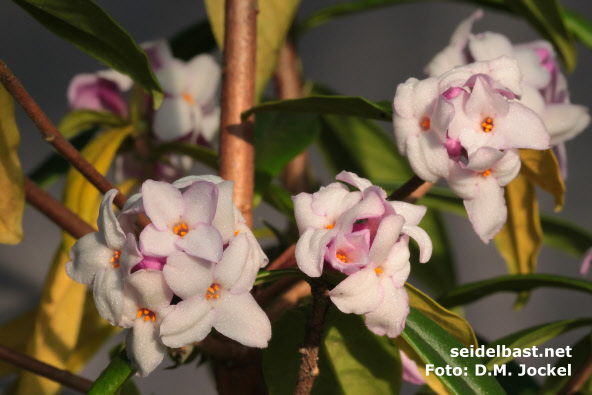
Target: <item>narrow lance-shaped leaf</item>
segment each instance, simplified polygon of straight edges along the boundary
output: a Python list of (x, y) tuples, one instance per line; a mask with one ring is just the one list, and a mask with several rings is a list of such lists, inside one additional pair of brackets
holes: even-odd
[[(260, 97), (268, 81), (272, 76), (275, 69), (280, 48), (284, 43), (287, 34), (298, 7), (300, 0), (266, 0), (258, 2), (257, 27), (256, 83), (256, 98)], [(219, 47), (222, 48), (224, 41), (224, 17), (225, 1), (219, 0), (205, 0), (206, 8), (213, 32)]]
[(576, 38), (582, 42), (588, 49), (592, 49), (592, 23), (588, 20), (577, 13), (571, 10), (563, 8), (562, 12), (562, 16), (565, 24), (568, 29), (573, 33)]
[(14, 101), (10, 95), (0, 83), (0, 189), (3, 193), (0, 193), (0, 243), (7, 244), (17, 244), (23, 239), (22, 218), (25, 203), (24, 184), (24, 180), (18, 156), (18, 149), (20, 141), (20, 135), (14, 117)]
[(553, 196), (555, 200), (555, 211), (560, 211), (564, 205), (565, 197), (565, 185), (562, 177), (557, 159), (551, 149), (545, 150), (520, 149), (521, 166), (520, 173), (532, 183), (538, 186)]
[(76, 110), (67, 114), (61, 121), (57, 129), (68, 139), (72, 138), (83, 132), (96, 127), (104, 129), (108, 129), (125, 126), (127, 122), (124, 118), (114, 113), (107, 111), (81, 110)]
[(56, 35), (99, 60), (108, 66), (124, 74), (128, 75), (153, 96), (155, 109), (160, 105), (163, 95), (162, 90), (150, 66), (147, 56), (128, 33), (104, 10), (92, 0), (12, 0), (45, 27)]
[[(537, 346), (546, 342), (569, 331), (583, 327), (592, 326), (592, 318), (579, 318), (577, 319), (563, 320), (539, 325), (522, 330), (499, 339), (489, 344), (488, 348), (495, 348), (499, 345), (504, 345), (508, 348), (519, 348), (523, 349)], [(490, 370), (496, 364), (503, 364), (514, 359), (514, 355), (507, 356), (499, 355), (490, 359), (485, 363)], [(540, 353), (541, 349), (536, 352)]]
[[(497, 248), (504, 259), (511, 274), (527, 274), (535, 272), (537, 261), (543, 238), (539, 214), (538, 204), (534, 187), (524, 176), (520, 175), (505, 187), (505, 197), (507, 209), (507, 219), (502, 229), (494, 238)], [(528, 294), (522, 293), (514, 308), (520, 308), (526, 301)]]
[(564, 289), (592, 294), (592, 283), (588, 281), (555, 275), (543, 274), (523, 274), (517, 275), (502, 276), (467, 284), (459, 286), (437, 299), (442, 305), (448, 308), (472, 303), (480, 299), (499, 292), (516, 292), (531, 291), (535, 289), (546, 287)]

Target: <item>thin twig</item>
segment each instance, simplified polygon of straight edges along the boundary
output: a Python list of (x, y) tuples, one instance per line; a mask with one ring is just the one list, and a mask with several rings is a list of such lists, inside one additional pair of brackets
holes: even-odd
[(52, 196), (29, 179), (25, 177), (25, 192), (26, 200), (60, 227), (74, 237), (79, 238), (91, 232), (95, 232), (94, 228), (65, 206), (60, 202), (53, 198)]
[(4, 361), (36, 374), (47, 378), (63, 385), (69, 388), (85, 393), (89, 391), (93, 383), (89, 380), (80, 376), (78, 376), (68, 371), (59, 369), (50, 365), (4, 346), (0, 345), (0, 359)]
[[(278, 282), (263, 290), (258, 301), (263, 307), (271, 322), (273, 322), (285, 312), (299, 304), (304, 298), (310, 295), (311, 289), (308, 283), (304, 280), (292, 279), (279, 280)], [(276, 289), (271, 288), (276, 284), (278, 285)], [(269, 298), (273, 294), (273, 299)], [(279, 293), (275, 292), (279, 290)], [(278, 283), (283, 282), (283, 284)]]
[(296, 261), (295, 252), (296, 245), (294, 244), (289, 247), (277, 258), (270, 264), (264, 269), (268, 270), (272, 270), (285, 269), (296, 265)]
[(589, 354), (580, 368), (568, 381), (558, 394), (563, 395), (570, 395), (576, 393), (588, 379), (592, 373), (592, 354)]
[(404, 201), (410, 203), (414, 203), (424, 195), (431, 187), (433, 183), (425, 181), (415, 175), (409, 180), (404, 184), (392, 193), (387, 199), (389, 200)]
[(252, 107), (255, 102), (256, 32), (257, 0), (227, 0), (225, 4), (225, 31), (223, 61), (223, 77), (221, 111), (220, 156), (220, 176), (225, 179), (234, 181), (234, 192), (233, 199), (246, 221), (248, 226), (252, 228), (252, 206), (254, 182), (254, 117), (250, 118), (244, 122), (241, 121), (241, 113)]
[(328, 291), (327, 284), (323, 281), (320, 281), (311, 283), (312, 301), (312, 311), (308, 321), (304, 343), (299, 351), (301, 355), (301, 360), (297, 383), (294, 394), (299, 395), (307, 395), (311, 393), (314, 382), (319, 373), (317, 362), (319, 349), (323, 334), (323, 330), (325, 319), (329, 305)]
[[(274, 77), (277, 97), (283, 100), (298, 98), (302, 97), (302, 84), (300, 63), (298, 57), (293, 41), (288, 37), (280, 51)], [(287, 189), (294, 194), (306, 191), (309, 183), (308, 164), (308, 150), (305, 150), (289, 162), (284, 171), (284, 183)]]
[[(19, 104), (32, 121), (34, 122), (41, 132), (43, 139), (49, 143), (66, 159), (90, 182), (100, 191), (105, 193), (115, 187), (81, 155), (57, 129), (54, 125), (2, 60), (0, 60), (0, 82)], [(114, 199), (114, 203), (121, 209), (127, 200), (123, 194), (119, 193)]]

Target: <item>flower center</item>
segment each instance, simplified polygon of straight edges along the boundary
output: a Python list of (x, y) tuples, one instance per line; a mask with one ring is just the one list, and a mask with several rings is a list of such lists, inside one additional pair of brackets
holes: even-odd
[(483, 172), (479, 173), (481, 175), (485, 178), (491, 175), (491, 169), (489, 169)]
[(144, 321), (155, 321), (155, 313), (147, 309), (142, 308), (138, 310), (137, 317), (140, 318), (143, 316), (144, 317)]
[(241, 232), (238, 230), (237, 229), (234, 233), (235, 237), (239, 235), (238, 234)]
[(421, 128), (425, 131), (429, 130), (431, 125), (429, 117), (424, 117), (421, 123)]
[(195, 103), (194, 99), (192, 95), (188, 93), (186, 93), (182, 95), (182, 99), (190, 105), (194, 105)]
[(185, 236), (188, 232), (188, 227), (186, 223), (182, 223), (178, 225), (177, 225), (173, 228), (173, 232), (177, 235), (181, 237)]
[(216, 299), (220, 298), (219, 297), (219, 295), (218, 291), (220, 290), (220, 286), (219, 285), (214, 283), (208, 289), (205, 296), (207, 297), (205, 298), (209, 300), (213, 298)]
[(334, 228), (334, 224), (333, 223), (328, 225), (327, 224), (326, 229), (330, 230)]
[(486, 118), (485, 118), (481, 125), (483, 131), (487, 133), (491, 132), (493, 128), (493, 122), (492, 118), (488, 117)]
[(121, 265), (119, 263), (120, 255), (120, 251), (115, 251), (114, 255), (111, 259), (110, 261), (113, 265), (112, 264), (112, 268), (117, 268)]
[(379, 268), (375, 268), (375, 270), (374, 268), (375, 272), (377, 275), (383, 273), (383, 271)]
[(344, 254), (338, 253), (337, 252), (336, 257), (337, 259), (344, 263), (346, 262), (346, 256)]

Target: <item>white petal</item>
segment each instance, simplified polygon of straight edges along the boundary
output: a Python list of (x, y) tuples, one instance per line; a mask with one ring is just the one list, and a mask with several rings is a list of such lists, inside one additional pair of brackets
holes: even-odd
[(201, 135), (208, 143), (212, 143), (219, 129), (220, 123), (221, 110), (219, 106), (210, 111), (202, 113), (201, 128)]
[(379, 226), (371, 247), (369, 253), (370, 260), (378, 266), (385, 261), (391, 249), (397, 240), (405, 222), (405, 219), (400, 215), (390, 215), (383, 218)]
[(410, 270), (410, 265), (409, 261), (410, 255), (408, 243), (408, 236), (404, 236), (398, 241), (390, 251), (385, 263), (380, 266), (384, 276), (389, 276), (397, 287), (402, 287), (407, 280)]
[(213, 262), (219, 262), (222, 257), (223, 247), (221, 236), (217, 229), (212, 226), (201, 223), (198, 223), (195, 228), (190, 230), (185, 236), (176, 241), (176, 246), (184, 250), (187, 254)]
[(331, 224), (330, 220), (325, 216), (318, 215), (313, 211), (312, 206), (313, 195), (308, 193), (303, 192), (292, 197), (296, 221), (300, 234), (304, 233), (309, 227), (317, 229), (321, 229)]
[(543, 120), (551, 137), (550, 144), (555, 145), (570, 140), (587, 128), (590, 122), (590, 116), (588, 112), (588, 108), (584, 106), (569, 104), (554, 104), (546, 107), (543, 117)]
[(159, 342), (155, 332), (153, 323), (151, 321), (145, 322), (142, 320), (136, 320), (134, 327), (128, 333), (126, 339), (126, 348), (127, 354), (133, 365), (137, 369), (140, 376), (146, 376), (156, 368), (163, 360), (166, 349), (166, 347)]
[[(162, 39), (154, 41), (141, 44), (141, 48), (146, 52), (152, 68), (155, 71), (159, 70), (163, 68), (167, 67), (174, 58), (170, 49), (167, 40)], [(163, 87), (164, 91), (169, 91), (168, 90)]]
[(162, 231), (172, 229), (186, 212), (187, 209), (185, 201), (180, 191), (170, 184), (151, 180), (146, 180), (142, 186), (143, 204), (147, 215), (157, 229)]
[(419, 247), (420, 251), (420, 255), (419, 262), (423, 263), (427, 262), (430, 258), (432, 253), (432, 248), (433, 248), (431, 240), (427, 232), (418, 226), (412, 226), (404, 225), (401, 233), (406, 234), (412, 238), (416, 241)]
[(343, 229), (346, 233), (350, 232), (356, 220), (370, 218), (378, 217), (384, 214), (385, 208), (384, 202), (386, 196), (380, 196), (385, 192), (381, 189), (367, 188), (364, 194), (364, 198), (358, 203), (338, 218), (336, 228), (344, 227)]
[(405, 321), (409, 311), (409, 299), (404, 287), (396, 287), (391, 279), (384, 275), (381, 279), (381, 284), (384, 290), (384, 296), (380, 305), (373, 311), (365, 314), (365, 325), (374, 333), (381, 336), (386, 335), (392, 338), (397, 337), (403, 330), (405, 326)]
[(233, 285), (237, 282), (243, 271), (249, 254), (249, 244), (246, 234), (240, 234), (232, 240), (224, 252), (221, 259), (215, 268), (214, 273), (215, 281), (221, 284), (227, 289), (232, 289)]
[(271, 337), (271, 325), (267, 316), (256, 302), (250, 292), (238, 295), (226, 294), (216, 302), (216, 317), (213, 327), (222, 334), (246, 346), (262, 348), (267, 347), (268, 342)]
[(436, 182), (439, 178), (448, 176), (448, 153), (443, 143), (434, 132), (428, 131), (423, 134), (408, 137), (406, 141), (406, 150), (410, 164), (414, 172), (422, 179), (429, 182)]
[(211, 182), (217, 185), (225, 181), (221, 177), (213, 175), (203, 175), (199, 176), (192, 175), (183, 177), (173, 182), (172, 185), (179, 189), (182, 189), (187, 187), (198, 181), (206, 181)]
[(524, 85), (531, 85), (536, 88), (541, 89), (548, 85), (551, 80), (551, 74), (541, 62), (540, 58), (533, 49), (520, 46), (514, 46), (514, 55), (523, 74), (524, 78)]
[(166, 315), (160, 327), (160, 335), (163, 343), (169, 347), (178, 348), (202, 340), (210, 333), (214, 316), (214, 312), (206, 299), (202, 296), (179, 302), (170, 313)]
[(370, 181), (364, 178), (362, 178), (351, 172), (343, 171), (336, 176), (337, 180), (347, 183), (354, 186), (362, 192), (373, 184)]
[(125, 241), (125, 236), (116, 218), (112, 208), (113, 200), (118, 192), (116, 189), (112, 189), (105, 194), (100, 205), (99, 214), (97, 221), (97, 225), (100, 233), (104, 236), (106, 243), (111, 249), (120, 251)]
[(464, 204), (470, 221), (479, 237), (486, 243), (494, 237), (502, 229), (507, 217), (507, 211), (504, 198), (504, 189), (499, 185), (494, 177), (488, 177), (478, 183), (478, 193), (476, 197), (468, 200), (464, 200)]
[(363, 314), (376, 309), (382, 300), (384, 292), (373, 267), (368, 267), (349, 276), (328, 293), (330, 298), (340, 311), (346, 313)]
[(129, 275), (134, 266), (141, 262), (143, 258), (142, 254), (138, 250), (135, 237), (129, 232), (126, 237), (126, 241), (122, 249), (119, 262), (120, 264), (120, 268), (125, 275)]
[(175, 245), (179, 237), (170, 230), (160, 231), (152, 224), (148, 224), (141, 233), (139, 238), (140, 248), (143, 254), (155, 257), (166, 257), (178, 250)]
[(93, 232), (81, 237), (73, 246), (70, 251), (70, 257), (71, 261), (66, 264), (66, 271), (69, 277), (78, 283), (87, 284), (91, 284), (98, 270), (110, 267), (110, 260), (114, 255), (114, 251), (106, 245), (104, 238), (97, 232)]
[(507, 116), (497, 119), (494, 128), (498, 128), (496, 133), (502, 133), (505, 141), (505, 145), (498, 148), (520, 148), (543, 149), (549, 148), (550, 140), (549, 134), (542, 120), (535, 112), (519, 103), (512, 101), (509, 105), (509, 111)]
[(167, 258), (166, 264), (163, 268), (163, 273), (167, 283), (176, 295), (183, 299), (187, 299), (199, 295), (205, 295), (208, 288), (213, 282), (214, 265), (210, 262), (205, 260), (189, 256), (183, 252), (175, 252)]
[(485, 32), (470, 37), (469, 39), (468, 46), (471, 54), (476, 61), (491, 60), (503, 56), (513, 57), (513, 46), (509, 39), (502, 34), (490, 32)]
[(161, 308), (169, 304), (173, 296), (173, 292), (167, 284), (161, 271), (146, 269), (148, 270), (140, 270), (132, 274), (126, 278), (126, 283), (134, 294), (137, 306), (155, 312)]
[(504, 157), (498, 162), (493, 166), (491, 174), (498, 180), (499, 185), (504, 186), (510, 183), (518, 174), (521, 166), (521, 162), (518, 149), (508, 149), (505, 153)]
[(221, 71), (220, 67), (212, 55), (204, 54), (194, 57), (187, 65), (190, 76), (190, 85), (189, 89), (195, 100), (202, 105), (207, 104), (213, 100), (220, 84), (221, 76)]
[(405, 224), (410, 225), (418, 225), (424, 216), (427, 211), (427, 207), (425, 206), (398, 201), (389, 201), (390, 205), (394, 208), (396, 214), (403, 216), (405, 220)]
[(235, 207), (233, 201), (233, 181), (226, 181), (222, 180), (217, 183), (218, 193), (218, 198), (215, 216), (213, 220), (212, 224), (220, 233), (224, 244), (228, 243), (231, 238), (234, 237), (235, 227), (235, 218), (234, 211)]
[(450, 174), (447, 180), (450, 188), (456, 195), (464, 199), (471, 199), (478, 195), (477, 181), (480, 175), (471, 170), (463, 168), (459, 163), (451, 161), (450, 164)]
[(187, 207), (187, 211), (184, 218), (189, 226), (193, 226), (198, 223), (212, 224), (215, 214), (217, 205), (218, 193), (218, 189), (215, 184), (205, 181), (200, 181), (191, 185), (183, 194)]
[(95, 305), (100, 315), (113, 326), (119, 326), (122, 317), (123, 311), (124, 296), (123, 295), (124, 289), (123, 274), (121, 270), (117, 268), (109, 268), (98, 272), (93, 285), (93, 292)]
[(309, 228), (300, 237), (296, 245), (295, 254), (298, 267), (306, 274), (311, 277), (319, 277), (322, 273), (325, 252), (328, 244), (337, 233), (337, 229), (319, 229)]
[(498, 149), (487, 147), (481, 147), (475, 151), (465, 169), (473, 170), (475, 172), (482, 172), (492, 168), (498, 161), (504, 157), (504, 153)]
[(178, 97), (165, 97), (162, 102), (161, 106), (155, 111), (153, 122), (153, 130), (158, 139), (165, 142), (175, 140), (185, 136), (192, 132), (194, 128), (194, 123), (192, 115), (192, 106), (182, 98)]
[(187, 87), (188, 69), (186, 65), (182, 61), (175, 59), (165, 59), (166, 63), (163, 67), (155, 71), (155, 74), (164, 92), (170, 95), (179, 95), (183, 94)]
[(361, 200), (362, 196), (361, 192), (349, 192), (349, 189), (345, 185), (338, 183), (333, 183), (325, 187), (323, 187), (312, 195), (312, 200), (311, 207), (313, 212), (317, 215), (322, 217), (326, 217), (329, 223), (334, 223), (341, 214), (348, 210)]

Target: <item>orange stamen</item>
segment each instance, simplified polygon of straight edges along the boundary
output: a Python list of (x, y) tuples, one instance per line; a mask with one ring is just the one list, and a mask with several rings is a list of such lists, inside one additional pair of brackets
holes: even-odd
[(334, 224), (330, 224), (326, 226), (326, 230), (327, 229), (329, 230), (334, 228)]
[(489, 169), (481, 173), (478, 174), (480, 174), (485, 178), (491, 175), (491, 169)]
[(195, 103), (195, 102), (191, 94), (187, 93), (186, 93), (182, 95), (182, 99), (188, 103), (190, 105), (194, 105)]
[(236, 236), (241, 232), (238, 230), (236, 230), (234, 233), (235, 237)]
[(375, 268), (375, 273), (378, 274), (383, 273), (383, 271), (379, 268)]
[(114, 255), (110, 260), (110, 263), (113, 263), (112, 268), (117, 268), (119, 267), (120, 251), (116, 251), (115, 250)]
[(492, 118), (488, 117), (482, 122), (481, 126), (484, 132), (488, 133), (492, 131), (493, 127), (493, 122)]
[(430, 118), (426, 117), (425, 117), (422, 122), (421, 125), (422, 129), (425, 131), (429, 130), (431, 125), (430, 120)]
[(188, 228), (187, 224), (183, 222), (183, 223), (180, 224), (173, 227), (173, 232), (177, 235), (181, 237), (185, 236), (188, 232)]
[(155, 313), (147, 309), (142, 308), (138, 310), (138, 312), (137, 317), (141, 319), (142, 315), (145, 322), (151, 321), (155, 321)]
[(340, 260), (341, 262), (345, 263), (346, 258), (345, 255), (337, 253), (336, 256), (336, 258)]
[(112, 264), (112, 268), (119, 268), (120, 266), (118, 263), (113, 265)]
[(220, 291), (220, 287), (219, 285), (214, 283), (209, 287), (208, 288), (205, 296), (208, 300), (213, 298), (217, 299), (220, 297), (218, 293), (219, 289)]

